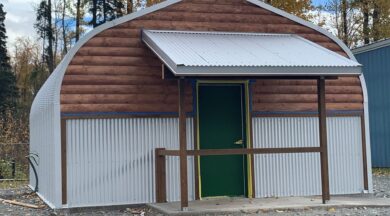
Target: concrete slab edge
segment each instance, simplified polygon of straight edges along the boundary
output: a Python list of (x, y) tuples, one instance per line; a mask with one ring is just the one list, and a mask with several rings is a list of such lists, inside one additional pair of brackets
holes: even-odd
[(287, 206), (283, 207), (261, 208), (263, 207), (255, 208), (249, 208), (247, 209), (243, 208), (239, 208), (235, 210), (210, 210), (192, 211), (190, 210), (186, 212), (173, 211), (165, 209), (164, 208), (153, 203), (146, 204), (146, 206), (164, 215), (170, 215), (181, 216), (194, 215), (217, 214), (222, 214), (245, 213), (257, 213), (273, 211), (278, 210), (282, 210), (286, 211), (287, 210), (294, 211), (303, 210), (316, 209), (343, 208), (356, 208), (360, 207), (373, 208), (383, 208), (390, 207), (390, 201), (389, 204), (370, 204), (366, 205), (362, 204), (321, 204), (317, 205)]

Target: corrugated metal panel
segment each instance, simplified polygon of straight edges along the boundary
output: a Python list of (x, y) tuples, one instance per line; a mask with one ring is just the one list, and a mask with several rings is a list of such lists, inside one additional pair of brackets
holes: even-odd
[[(70, 207), (148, 203), (155, 202), (154, 148), (179, 149), (178, 134), (178, 118), (129, 118), (127, 119), (101, 119), (67, 120), (67, 148), (68, 196), (68, 203)], [(167, 201), (177, 201), (180, 197), (180, 186), (178, 157), (167, 157)], [(193, 158), (188, 158), (189, 194), (191, 200), (194, 196), (193, 171)], [(193, 150), (193, 119), (187, 119), (187, 134), (188, 148)]]
[[(300, 73), (305, 74), (320, 74), (324, 73), (341, 74), (361, 74), (360, 64), (305, 39), (297, 35), (289, 34), (270, 34), (248, 33), (214, 32), (207, 32), (143, 30), (143, 41), (172, 69), (174, 73), (180, 74), (195, 73), (202, 74), (206, 73), (210, 75), (211, 73), (226, 74), (236, 70), (235, 74), (296, 74)], [(273, 68), (277, 66), (277, 70)]]
[(357, 54), (356, 57), (360, 63), (364, 65), (363, 70), (368, 92), (370, 117), (369, 121), (370, 125), (372, 164), (373, 167), (390, 167), (390, 122), (390, 96), (389, 98), (390, 86), (389, 84), (390, 80), (390, 47), (385, 47)]
[[(256, 197), (289, 196), (296, 196), (317, 195), (321, 193), (320, 167), (320, 160), (319, 153), (285, 154), (255, 155), (255, 161)], [(329, 160), (330, 190), (331, 194), (346, 194), (361, 193), (363, 190), (363, 170), (362, 153), (361, 130), (361, 122), (360, 117), (330, 117), (327, 119), (328, 129), (328, 146)], [(258, 148), (295, 147), (302, 147), (319, 146), (318, 118), (312, 117), (259, 117), (253, 119), (254, 139), (254, 147)]]
[[(61, 175), (60, 136), (60, 114), (59, 99), (60, 83), (62, 79), (62, 75), (56, 70), (49, 78), (42, 87), (35, 98), (31, 108), (30, 117), (30, 152), (38, 155), (39, 159), (39, 166), (38, 164), (37, 169), (39, 184), (39, 195), (53, 208), (61, 208)], [(35, 178), (32, 170), (30, 167), (30, 186), (35, 187)]]
[[(51, 207), (59, 207), (60, 203), (59, 204), (60, 191), (55, 189), (60, 187), (60, 182), (58, 178), (58, 167), (60, 160), (55, 152), (58, 150), (54, 144), (54, 130), (53, 110), (50, 106), (39, 115), (35, 115), (33, 121), (30, 121), (30, 153), (37, 154), (38, 156), (38, 166), (35, 165), (37, 171), (39, 184), (38, 187), (38, 192), (41, 197), (46, 200)], [(35, 187), (36, 183), (34, 174), (32, 168), (30, 168), (29, 183), (31, 187)]]

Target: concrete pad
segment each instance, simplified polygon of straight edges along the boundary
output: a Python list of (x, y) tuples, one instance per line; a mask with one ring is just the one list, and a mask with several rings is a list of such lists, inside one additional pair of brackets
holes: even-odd
[(263, 211), (277, 210), (290, 209), (288, 210), (299, 209), (318, 208), (364, 207), (390, 207), (390, 199), (382, 198), (377, 198), (365, 195), (361, 195), (359, 196), (332, 196), (330, 201), (326, 204), (322, 204), (322, 200), (320, 196), (310, 197), (294, 197), (272, 198), (260, 198), (256, 199), (242, 198), (232, 198), (228, 197), (220, 198), (208, 198), (190, 202), (188, 210), (187, 212), (180, 211), (180, 202), (146, 204), (150, 207), (166, 215), (196, 215), (213, 214), (220, 213), (218, 214), (237, 213), (255, 213)]

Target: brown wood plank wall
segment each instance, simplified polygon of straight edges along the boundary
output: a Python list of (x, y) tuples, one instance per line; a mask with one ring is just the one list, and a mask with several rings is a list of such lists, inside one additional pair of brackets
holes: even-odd
[[(311, 29), (242, 0), (184, 0), (184, 1), (136, 19), (111, 28), (100, 33), (90, 40), (79, 50), (67, 69), (62, 85), (61, 98), (61, 111), (65, 113), (102, 112), (177, 112), (177, 90), (176, 81), (161, 80), (161, 62), (142, 42), (140, 36), (141, 28), (152, 29), (206, 31), (225, 31), (275, 33), (294, 33), (340, 54), (346, 56), (340, 47), (327, 37)], [(258, 80), (253, 86), (253, 111), (294, 111), (317, 110), (315, 81), (279, 80)], [(359, 80), (355, 78), (343, 78), (327, 82), (327, 100), (329, 109), (353, 110), (362, 109), (362, 93)], [(192, 111), (192, 89), (187, 82), (186, 95), (186, 112)]]
[[(315, 80), (258, 80), (252, 84), (252, 108), (254, 112), (265, 112), (284, 111), (289, 112), (300, 111), (317, 111), (317, 89)], [(354, 110), (363, 110), (363, 95), (359, 77), (341, 77), (336, 80), (326, 80), (326, 96), (327, 110), (337, 110), (341, 111)]]

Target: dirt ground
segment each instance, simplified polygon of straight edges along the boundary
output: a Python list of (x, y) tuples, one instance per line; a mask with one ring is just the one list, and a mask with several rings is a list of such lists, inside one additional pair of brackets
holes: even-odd
[[(35, 209), (4, 203), (0, 200), (0, 215), (32, 215), (74, 215), (78, 216), (91, 215), (140, 215), (144, 216), (153, 215), (162, 215), (157, 212), (144, 206), (131, 208), (113, 209), (109, 209), (97, 208), (72, 210), (72, 212), (66, 211), (54, 211), (47, 206), (26, 186), (21, 186), (11, 189), (0, 189), (0, 199), (14, 200), (25, 203), (33, 204), (39, 206), (39, 209)], [(230, 215), (260, 215), (301, 216), (306, 215), (310, 216), (319, 215), (355, 215), (359, 216), (368, 215), (390, 215), (390, 208), (372, 208), (362, 207), (360, 208), (339, 208), (317, 209), (293, 210), (277, 210), (253, 212), (244, 212), (233, 214), (227, 214)], [(388, 198), (390, 204), (390, 172), (386, 171), (387, 172), (376, 171), (373, 176), (374, 192), (373, 196), (384, 198)]]

